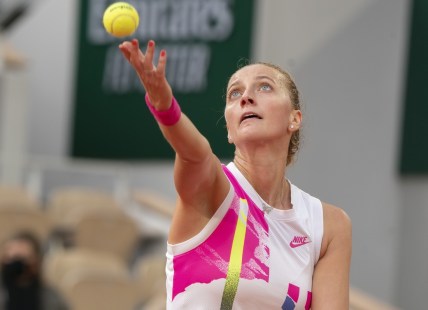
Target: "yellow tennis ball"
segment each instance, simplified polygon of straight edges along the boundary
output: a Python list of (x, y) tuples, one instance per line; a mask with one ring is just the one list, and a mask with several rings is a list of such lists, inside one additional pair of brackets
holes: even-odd
[(124, 37), (129, 36), (133, 34), (137, 28), (139, 24), (139, 16), (137, 11), (131, 4), (124, 2), (116, 2), (107, 7), (104, 13), (103, 18), (103, 24), (107, 32), (113, 36), (118, 37)]

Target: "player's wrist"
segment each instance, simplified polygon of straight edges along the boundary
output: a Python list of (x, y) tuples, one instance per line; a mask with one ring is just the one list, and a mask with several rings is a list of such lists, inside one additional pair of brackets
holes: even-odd
[(166, 110), (158, 110), (153, 106), (147, 93), (146, 92), (145, 99), (146, 103), (150, 111), (155, 118), (157, 122), (163, 125), (167, 126), (171, 126), (177, 123), (179, 120), (181, 116), (181, 109), (177, 101), (173, 96), (172, 99), (170, 107)]

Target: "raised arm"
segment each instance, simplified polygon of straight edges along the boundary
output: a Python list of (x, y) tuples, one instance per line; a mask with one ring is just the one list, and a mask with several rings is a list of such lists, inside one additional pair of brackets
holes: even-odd
[[(174, 243), (183, 241), (198, 233), (214, 213), (227, 194), (229, 184), (222, 171), (220, 162), (211, 149), (209, 142), (197, 129), (185, 114), (175, 111), (179, 114), (173, 124), (164, 124), (158, 121), (159, 126), (164, 136), (176, 153), (174, 169), (174, 180), (178, 195), (178, 200), (170, 235), (170, 242)], [(171, 88), (165, 76), (165, 71), (167, 59), (167, 54), (165, 50), (160, 51), (159, 60), (157, 66), (153, 64), (155, 41), (149, 41), (145, 55), (140, 49), (136, 39), (122, 43), (119, 47), (122, 53), (136, 71), (148, 95), (148, 106), (153, 109), (154, 115), (171, 110), (173, 101), (173, 96)]]

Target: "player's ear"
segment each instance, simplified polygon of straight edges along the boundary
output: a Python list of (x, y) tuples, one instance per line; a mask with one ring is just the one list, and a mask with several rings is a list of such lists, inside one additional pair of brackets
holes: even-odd
[(301, 125), (302, 119), (302, 114), (300, 110), (293, 110), (290, 115), (288, 128), (290, 131), (294, 131), (299, 130)]

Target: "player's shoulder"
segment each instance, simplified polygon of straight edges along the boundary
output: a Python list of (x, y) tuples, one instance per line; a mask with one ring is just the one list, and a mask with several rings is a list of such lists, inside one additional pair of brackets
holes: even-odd
[(352, 227), (351, 220), (348, 214), (341, 208), (334, 205), (328, 203), (322, 202), (323, 212), (324, 228), (323, 239), (321, 249), (321, 257), (324, 256), (328, 248), (332, 248), (328, 245), (334, 244), (336, 248), (341, 247), (346, 248), (350, 250), (352, 246)]
[(352, 224), (350, 216), (343, 209), (339, 207), (326, 202), (322, 202), (323, 211), (324, 225), (324, 229), (334, 235), (338, 233), (342, 234), (343, 233), (351, 233), (352, 228)]

